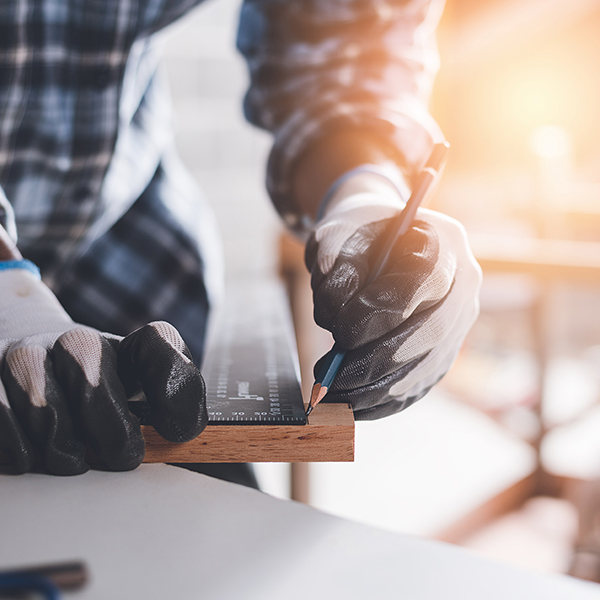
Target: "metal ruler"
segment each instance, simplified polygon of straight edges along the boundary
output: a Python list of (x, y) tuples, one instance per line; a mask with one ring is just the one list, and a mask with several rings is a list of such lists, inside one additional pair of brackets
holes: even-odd
[(287, 299), (282, 286), (277, 281), (261, 280), (257, 282), (244, 282), (227, 285), (224, 304), (220, 309), (210, 335), (202, 371), (207, 387), (207, 406), (210, 424), (263, 425), (303, 425), (307, 422), (301, 393), (297, 354)]

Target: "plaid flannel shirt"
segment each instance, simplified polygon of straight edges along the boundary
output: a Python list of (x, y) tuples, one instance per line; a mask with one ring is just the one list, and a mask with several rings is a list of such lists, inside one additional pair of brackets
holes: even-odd
[[(164, 317), (176, 325), (197, 354), (201, 351), (208, 300), (204, 282), (209, 266), (211, 225), (195, 190), (172, 158), (168, 100), (156, 74), (159, 56), (153, 35), (201, 1), (197, 0), (15, 0), (0, 3), (0, 219), (11, 234), (18, 233), (20, 251), (40, 266), (43, 276), (75, 320), (122, 335), (149, 320)], [(352, 127), (378, 133), (398, 154), (398, 160), (408, 171), (419, 167), (439, 133), (425, 106), (438, 60), (433, 35), (443, 0), (244, 0), (241, 13), (237, 45), (248, 61), (252, 81), (243, 105), (249, 121), (274, 133), (274, 144), (268, 165), (267, 186), (277, 209), (291, 228), (302, 231), (307, 225), (290, 192), (290, 174), (297, 158), (313, 142), (337, 128)]]

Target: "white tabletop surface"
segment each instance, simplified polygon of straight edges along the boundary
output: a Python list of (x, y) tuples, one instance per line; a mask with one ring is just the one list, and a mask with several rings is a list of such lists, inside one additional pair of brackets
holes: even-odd
[(210, 599), (310, 600), (339, 598), (351, 599), (464, 600), (583, 600), (600, 599), (600, 587), (566, 577), (533, 574), (482, 559), (454, 546), (389, 533), (334, 517), (296, 503), (275, 499), (265, 494), (164, 465), (143, 465), (132, 473), (90, 472), (80, 477), (62, 478), (33, 474), (15, 477), (0, 476), (0, 568), (75, 559), (86, 560), (92, 579), (84, 591), (68, 595), (73, 599), (139, 599), (149, 600)]

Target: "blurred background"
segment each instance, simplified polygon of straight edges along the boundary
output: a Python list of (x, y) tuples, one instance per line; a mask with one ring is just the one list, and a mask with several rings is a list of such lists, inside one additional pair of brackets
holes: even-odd
[[(481, 314), (457, 362), (442, 384), (408, 411), (382, 421), (357, 423), (355, 463), (310, 465), (310, 505), (389, 530), (447, 540), (501, 560), (543, 571), (566, 572), (577, 531), (577, 491), (582, 481), (595, 479), (600, 473), (600, 161), (600, 0), (448, 0), (438, 35), (442, 64), (430, 107), (452, 145), (451, 159), (431, 206), (463, 221), (484, 271)], [(301, 289), (309, 279), (302, 273), (301, 249), (282, 237), (282, 229), (263, 188), (265, 164), (270, 145), (269, 135), (253, 128), (242, 119), (241, 100), (247, 84), (246, 66), (234, 46), (240, 0), (212, 0), (166, 31), (165, 68), (174, 99), (177, 147), (183, 160), (210, 199), (222, 230), (228, 278), (269, 277), (283, 270)], [(311, 361), (329, 348), (329, 337), (300, 316), (303, 369), (310, 379)], [(267, 464), (256, 467), (264, 491), (289, 498), (289, 465)]]

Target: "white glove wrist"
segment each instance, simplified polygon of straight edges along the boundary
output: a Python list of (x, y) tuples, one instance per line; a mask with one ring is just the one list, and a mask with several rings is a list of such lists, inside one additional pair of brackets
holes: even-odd
[(403, 175), (399, 168), (394, 164), (389, 163), (384, 165), (363, 164), (345, 173), (333, 183), (321, 201), (317, 214), (317, 223), (329, 212), (331, 207), (341, 199), (356, 193), (369, 192), (385, 195), (390, 194), (401, 199), (400, 209), (402, 208), (408, 199), (410, 192)]
[(62, 307), (52, 292), (30, 268), (0, 268), (0, 288), (2, 292), (0, 296), (0, 339), (19, 339), (36, 334), (51, 333), (61, 333), (73, 327), (75, 324)]
[(318, 264), (323, 273), (329, 272), (346, 241), (365, 225), (393, 217), (404, 208), (405, 203), (397, 187), (388, 180), (369, 171), (355, 173), (344, 181), (329, 199), (323, 217), (316, 225), (314, 231), (315, 239), (319, 243)]
[(332, 196), (324, 213), (324, 217), (328, 216), (342, 202), (346, 199), (356, 196), (372, 197), (374, 196), (391, 204), (397, 209), (401, 209), (405, 206), (408, 195), (408, 190), (405, 195), (390, 180), (370, 172), (360, 172), (347, 179), (336, 191)]

